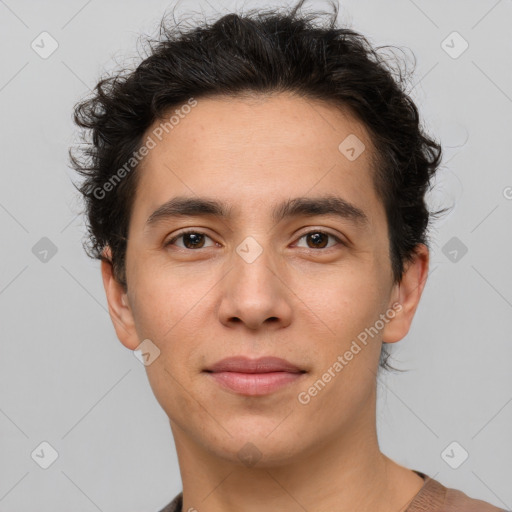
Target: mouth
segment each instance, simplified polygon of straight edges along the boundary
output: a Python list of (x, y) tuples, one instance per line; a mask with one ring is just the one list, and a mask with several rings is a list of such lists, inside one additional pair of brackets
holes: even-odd
[(203, 371), (219, 385), (235, 393), (250, 396), (260, 396), (269, 394), (301, 379), (307, 372), (286, 360), (274, 357), (267, 357), (256, 359), (252, 359), (242, 356), (223, 359)]

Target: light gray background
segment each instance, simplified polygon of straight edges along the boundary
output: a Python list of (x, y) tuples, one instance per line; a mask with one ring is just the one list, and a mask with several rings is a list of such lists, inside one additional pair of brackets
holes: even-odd
[[(107, 310), (98, 262), (87, 259), (80, 244), (84, 231), (78, 196), (71, 184), (72, 171), (68, 168), (67, 150), (77, 135), (71, 119), (72, 106), (93, 87), (104, 70), (137, 55), (136, 44), (140, 33), (154, 34), (163, 11), (173, 4), (162, 0), (128, 1), (54, 1), (0, 0), (0, 107), (1, 111), (0, 278), (1, 351), (0, 358), (0, 511), (157, 511), (182, 489), (169, 422), (151, 392), (143, 365), (117, 341)], [(429, 195), (435, 207), (455, 203), (455, 208), (434, 229), (431, 274), (410, 334), (396, 346), (394, 364), (410, 372), (380, 377), (377, 427), (383, 452), (405, 466), (425, 472), (445, 484), (504, 508), (512, 509), (512, 371), (512, 271), (512, 178), (510, 155), (512, 146), (511, 1), (343, 1), (340, 16), (346, 24), (368, 36), (374, 44), (392, 44), (410, 48), (418, 60), (412, 91), (428, 130), (442, 140), (445, 154), (436, 192)], [(31, 459), (31, 452), (44, 440), (58, 450), (58, 460), (44, 471)], [(42, 31), (48, 31), (60, 46), (47, 60), (31, 49), (31, 43)], [(457, 441), (470, 455), (458, 469), (452, 469), (440, 455), (452, 441)], [(470, 44), (468, 50), (454, 60), (440, 45), (455, 30)], [(229, 12), (234, 3), (183, 1), (177, 13), (195, 10)], [(44, 263), (31, 250), (42, 237), (50, 238), (58, 252)], [(469, 249), (454, 263), (442, 251), (454, 236)], [(247, 1), (246, 7), (263, 5)], [(311, 2), (307, 8), (326, 4)]]

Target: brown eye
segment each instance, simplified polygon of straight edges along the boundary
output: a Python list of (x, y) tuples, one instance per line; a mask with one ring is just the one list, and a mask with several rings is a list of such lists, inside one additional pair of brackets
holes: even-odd
[(306, 239), (306, 247), (312, 249), (320, 249), (329, 248), (337, 244), (331, 244), (331, 246), (327, 247), (328, 242), (330, 238), (343, 245), (340, 239), (333, 235), (332, 234), (320, 231), (312, 231), (307, 233), (300, 237), (300, 240)]
[(182, 245), (176, 244), (178, 248), (179, 247), (185, 249), (199, 249), (205, 247), (205, 240), (210, 238), (205, 234), (200, 232), (194, 231), (186, 231), (188, 232), (183, 232), (174, 237), (165, 244), (166, 247), (170, 245), (174, 245), (175, 242), (180, 239), (184, 239)]
[(204, 235), (195, 233), (189, 233), (182, 235), (185, 247), (190, 248), (201, 248), (204, 244)]
[(306, 237), (307, 241), (312, 243), (313, 244), (313, 248), (323, 248), (327, 245), (328, 241), (328, 236), (324, 233), (313, 233), (306, 235)]

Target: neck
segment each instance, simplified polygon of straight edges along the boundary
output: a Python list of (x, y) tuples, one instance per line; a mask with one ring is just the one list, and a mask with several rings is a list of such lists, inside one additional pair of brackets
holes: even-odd
[(230, 459), (220, 457), (196, 442), (184, 430), (171, 421), (183, 486), (183, 511), (233, 512), (237, 511), (254, 512), (269, 509), (287, 512), (326, 510), (335, 510), (339, 512), (367, 511), (378, 512), (403, 512), (424, 483), (421, 477), (404, 467), (400, 466), (380, 452), (377, 437), (374, 407), (364, 409), (362, 417), (331, 439), (322, 438), (321, 443), (307, 447), (289, 458), (286, 463), (258, 464), (252, 467), (244, 466), (235, 455)]

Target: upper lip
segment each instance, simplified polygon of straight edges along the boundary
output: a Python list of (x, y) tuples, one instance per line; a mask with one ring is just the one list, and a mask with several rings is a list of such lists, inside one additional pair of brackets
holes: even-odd
[(274, 357), (262, 357), (257, 359), (253, 359), (243, 356), (236, 356), (223, 359), (209, 367), (204, 371), (213, 372), (228, 372), (251, 373), (287, 372), (297, 373), (301, 373), (305, 371), (285, 359)]

